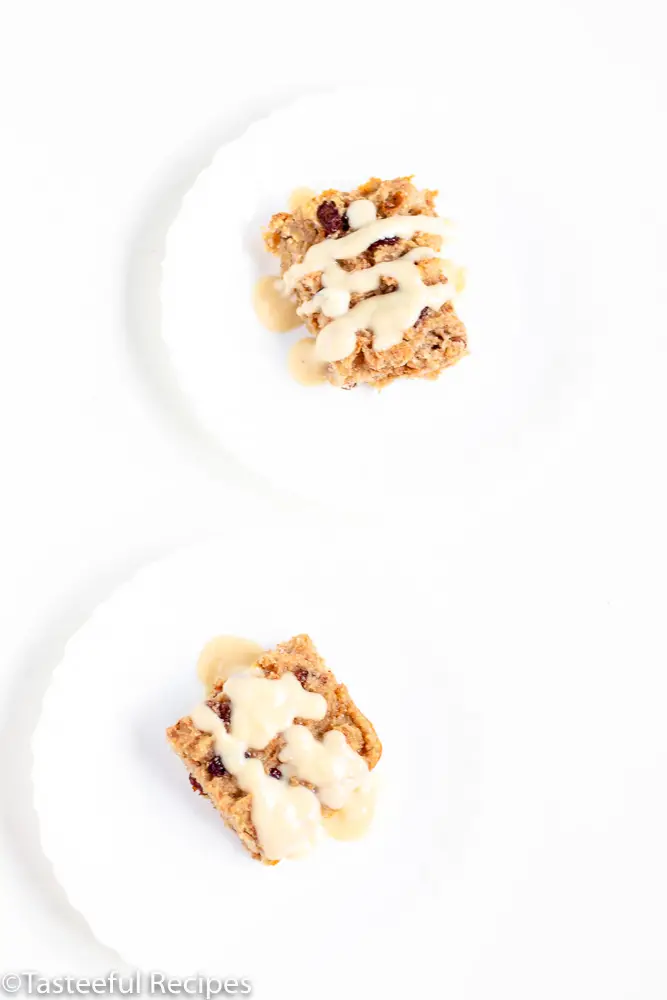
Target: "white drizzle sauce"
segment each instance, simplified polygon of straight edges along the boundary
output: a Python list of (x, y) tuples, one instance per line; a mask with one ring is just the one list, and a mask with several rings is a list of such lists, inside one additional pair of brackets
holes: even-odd
[(267, 679), (260, 670), (256, 669), (234, 675), (226, 681), (223, 690), (232, 703), (231, 736), (255, 749), (264, 749), (276, 735), (289, 727), (295, 717), (319, 721), (326, 715), (327, 707), (326, 699), (321, 695), (306, 691), (291, 672), (287, 672), (278, 679)]
[(224, 724), (205, 703), (196, 707), (191, 714), (192, 721), (199, 730), (214, 735), (216, 754), (221, 757), (228, 772), (235, 776), (241, 788), (252, 795), (252, 818), (259, 841), (268, 859), (297, 858), (309, 852), (320, 839), (322, 834), (321, 811), (319, 800), (311, 791), (303, 786), (291, 786), (288, 782), (274, 779), (265, 773), (261, 760), (244, 758), (246, 746), (226, 732)]
[(338, 239), (327, 239), (311, 246), (302, 261), (294, 264), (284, 273), (283, 279), (288, 290), (292, 291), (298, 282), (307, 274), (324, 270), (333, 260), (351, 259), (362, 254), (374, 241), (395, 236), (411, 239), (417, 232), (444, 237), (450, 232), (451, 224), (439, 217), (422, 215), (410, 216), (395, 215), (390, 217), (378, 219), (347, 235)]
[[(293, 724), (295, 718), (321, 720), (326, 715), (327, 703), (323, 696), (305, 690), (290, 671), (276, 679), (266, 678), (259, 668), (250, 668), (229, 677), (222, 688), (232, 704), (230, 731), (206, 703), (200, 704), (190, 713), (195, 728), (214, 736), (215, 753), (220, 756), (227, 771), (235, 777), (240, 788), (252, 795), (252, 818), (262, 850), (268, 859), (297, 858), (309, 852), (320, 839), (324, 831), (321, 805), (338, 810), (339, 822), (331, 826), (331, 835), (343, 840), (359, 836), (373, 817), (369, 799), (370, 775), (366, 762), (350, 748), (341, 732), (329, 730), (319, 742), (305, 726)], [(281, 732), (286, 744), (280, 754), (282, 777), (278, 779), (266, 774), (261, 760), (244, 757), (247, 748), (262, 749)], [(314, 792), (302, 785), (290, 785), (290, 776), (317, 786)]]
[(321, 330), (317, 338), (315, 352), (321, 360), (331, 362), (344, 359), (354, 350), (357, 331), (368, 328), (374, 332), (373, 347), (376, 351), (387, 350), (401, 341), (405, 331), (416, 323), (422, 310), (426, 306), (437, 309), (453, 296), (453, 288), (449, 283), (426, 286), (416, 265), (418, 260), (433, 256), (429, 248), (414, 248), (399, 259), (379, 263), (370, 268), (346, 273), (334, 260), (322, 274), (326, 286), (299, 309), (302, 315), (316, 311), (321, 304), (317, 297), (323, 294), (324, 303), (328, 305), (331, 295), (346, 295), (348, 304), (352, 292), (363, 293), (377, 290), (384, 276), (398, 281), (399, 287), (394, 291), (366, 299), (340, 315)]
[[(341, 360), (354, 352), (358, 330), (367, 329), (373, 333), (373, 349), (383, 352), (401, 342), (405, 331), (416, 323), (424, 307), (438, 309), (453, 296), (454, 290), (450, 282), (426, 286), (416, 265), (418, 260), (435, 255), (428, 247), (425, 253), (411, 251), (397, 260), (379, 263), (370, 268), (347, 273), (337, 262), (354, 258), (364, 252), (377, 240), (394, 237), (412, 238), (417, 232), (444, 237), (449, 233), (449, 224), (438, 216), (393, 216), (382, 219), (375, 218), (375, 206), (363, 198), (348, 206), (347, 212), (353, 232), (338, 239), (328, 238), (310, 247), (302, 261), (291, 266), (283, 276), (285, 287), (291, 292), (303, 277), (313, 272), (322, 272), (322, 290), (298, 309), (299, 315), (308, 315), (319, 310), (332, 321), (321, 330), (317, 338), (316, 353), (320, 360), (329, 363)], [(399, 285), (396, 290), (368, 298), (350, 309), (350, 296), (355, 293), (366, 293), (378, 290), (382, 277), (394, 279)]]
[(292, 725), (283, 733), (286, 743), (279, 756), (287, 776), (309, 782), (318, 788), (318, 796), (322, 804), (333, 809), (341, 809), (346, 803), (353, 791), (361, 785), (370, 773), (363, 758), (351, 749), (342, 732), (335, 730), (328, 731), (319, 742), (306, 726)]
[(360, 199), (348, 205), (347, 216), (351, 229), (356, 230), (376, 220), (377, 216), (376, 207), (372, 201), (365, 199)]

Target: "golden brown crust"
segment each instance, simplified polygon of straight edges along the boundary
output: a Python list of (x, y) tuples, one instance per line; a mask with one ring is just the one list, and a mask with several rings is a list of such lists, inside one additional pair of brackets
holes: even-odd
[[(355, 351), (343, 360), (329, 365), (327, 378), (334, 385), (348, 389), (365, 382), (379, 389), (400, 377), (436, 379), (443, 369), (454, 364), (467, 353), (467, 337), (464, 325), (449, 301), (438, 310), (426, 309), (416, 324), (405, 332), (402, 342), (386, 351), (373, 351), (371, 331), (363, 330), (358, 333)], [(374, 177), (350, 193), (330, 189), (314, 197), (292, 213), (279, 213), (273, 216), (264, 236), (267, 249), (279, 257), (283, 275), (293, 264), (302, 261), (310, 247), (326, 238), (339, 238), (346, 233), (346, 209), (352, 201), (364, 198), (374, 202), (379, 219), (395, 215), (435, 215), (435, 191), (416, 189), (409, 176), (386, 181)], [(427, 246), (439, 252), (441, 243), (439, 236), (417, 233), (413, 238), (378, 242), (357, 258), (339, 263), (347, 270), (362, 270), (382, 261), (397, 259), (412, 248)], [(313, 272), (298, 282), (295, 290), (298, 306), (307, 301), (321, 288), (321, 272)], [(448, 281), (436, 259), (428, 259), (418, 263), (424, 282), (429, 285)], [(330, 320), (318, 311), (306, 317), (305, 322), (309, 331), (316, 336)], [(366, 298), (392, 290), (396, 286), (386, 279), (378, 291), (351, 296), (351, 307)], [(325, 203), (334, 207), (327, 210), (328, 226), (319, 211)]]
[[(341, 729), (350, 746), (364, 758), (370, 769), (375, 768), (383, 750), (374, 728), (353, 702), (345, 686), (339, 683), (318, 654), (309, 636), (298, 635), (263, 655), (256, 662), (267, 677), (276, 679), (288, 671), (295, 674), (306, 690), (320, 694), (327, 699), (327, 711), (323, 721), (296, 719), (297, 724), (306, 726), (317, 739), (330, 729)], [(191, 776), (220, 813), (227, 826), (234, 831), (255, 859), (271, 864), (263, 855), (251, 817), (252, 796), (240, 789), (235, 778), (229, 774), (213, 775), (209, 772), (210, 762), (215, 755), (213, 737), (197, 729), (187, 715), (167, 730), (167, 737), (172, 747), (184, 762)], [(284, 745), (284, 739), (279, 735), (263, 750), (252, 750), (252, 756), (261, 760), (267, 773), (274, 767), (280, 768), (279, 754)], [(214, 710), (225, 712), (220, 707), (229, 701), (219, 682), (215, 687), (208, 702)], [(322, 807), (324, 816), (332, 811)], [(292, 783), (308, 784), (293, 778)]]

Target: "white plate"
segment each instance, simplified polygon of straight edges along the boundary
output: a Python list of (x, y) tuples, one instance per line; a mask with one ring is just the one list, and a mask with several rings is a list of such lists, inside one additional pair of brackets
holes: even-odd
[[(565, 133), (586, 144), (584, 110), (573, 104), (562, 117), (524, 122), (511, 103), (500, 109), (486, 89), (466, 86), (445, 102), (446, 116), (441, 121), (437, 93), (430, 104), (410, 91), (346, 91), (309, 97), (253, 125), (240, 139), (222, 148), (188, 194), (168, 236), (162, 283), (163, 333), (178, 379), (202, 426), (227, 450), (280, 487), (348, 509), (371, 508), (428, 493), (447, 500), (449, 510), (464, 511), (473, 498), (506, 485), (548, 447), (550, 433), (563, 430), (563, 415), (587, 386), (592, 340), (603, 319), (595, 314), (591, 275), (592, 252), (609, 251), (592, 207), (601, 186), (598, 167), (604, 161), (605, 183), (614, 183), (600, 130), (575, 167)], [(460, 310), (468, 325), (471, 355), (435, 383), (413, 381), (395, 384), (380, 394), (362, 387), (347, 393), (327, 386), (306, 390), (292, 381), (285, 365), (289, 344), (304, 332), (278, 336), (261, 328), (250, 303), (256, 277), (276, 270), (276, 262), (262, 249), (261, 230), (273, 212), (284, 210), (290, 190), (299, 185), (350, 187), (372, 175), (391, 176), (414, 172), (418, 184), (440, 189), (440, 213), (457, 221), (460, 240), (456, 255), (469, 269), (469, 286)], [(350, 113), (353, 108), (373, 108), (372, 115)], [(343, 134), (325, 123), (345, 121)]]
[[(516, 532), (437, 560), (403, 561), (400, 571), (381, 561), (371, 569), (349, 555), (354, 536), (332, 533), (326, 544), (307, 522), (259, 525), (250, 538), (234, 537), (182, 551), (143, 570), (99, 609), (69, 644), (49, 690), (34, 741), (35, 798), (45, 850), (74, 907), (83, 913), (97, 937), (139, 968), (251, 978), (258, 997), (283, 1000), (395, 997), (409, 984), (416, 996), (489, 999), (500, 984), (518, 982), (518, 996), (559, 998), (595, 996), (598, 979), (606, 996), (631, 996), (638, 968), (649, 967), (664, 954), (667, 812), (662, 791), (666, 756), (664, 642), (656, 633), (660, 601), (636, 590), (640, 577), (598, 533), (599, 550), (577, 546), (564, 530), (551, 537), (539, 516), (529, 523), (524, 544)], [(221, 631), (251, 635), (268, 644), (302, 629), (310, 631), (327, 659), (377, 726), (384, 745), (379, 816), (365, 842), (328, 845), (306, 861), (265, 869), (244, 854), (208, 803), (191, 793), (184, 767), (165, 742), (164, 731), (200, 696), (192, 668), (202, 640)], [(302, 544), (290, 550), (298, 528)]]
[[(365, 954), (408, 944), (412, 956), (418, 954), (446, 873), (443, 819), (457, 793), (446, 794), (448, 763), (429, 752), (434, 742), (457, 728), (449, 719), (448, 701), (439, 695), (447, 682), (443, 654), (414, 628), (424, 607), (402, 599), (392, 630), (377, 628), (376, 610), (394, 599), (387, 566), (346, 572), (348, 561), (342, 535), (323, 545), (292, 548), (283, 523), (283, 542), (259, 527), (249, 551), (246, 538), (230, 538), (184, 550), (143, 570), (102, 605), (69, 644), (53, 679), (34, 740), (35, 798), (46, 852), (73, 905), (83, 913), (98, 938), (138, 967), (250, 977), (267, 997), (304, 996), (328, 969), (317, 996), (336, 997), (347, 971), (363, 966)], [(300, 631), (310, 631), (323, 655), (376, 725), (387, 747), (378, 772), (381, 788), (377, 821), (365, 841), (345, 844), (330, 841), (308, 860), (267, 868), (251, 860), (208, 803), (192, 793), (183, 764), (167, 745), (165, 730), (202, 698), (193, 668), (203, 642), (219, 632), (250, 636), (269, 646)], [(409, 689), (405, 664), (418, 664), (419, 686)], [(418, 801), (421, 824), (415, 844), (414, 807)], [(330, 969), (332, 944), (337, 950), (338, 973)], [(403, 753), (395, 736), (400, 726), (406, 741)], [(420, 707), (422, 684), (428, 684), (428, 697)], [(414, 800), (401, 797), (409, 783)], [(270, 557), (258, 556), (270, 541)]]

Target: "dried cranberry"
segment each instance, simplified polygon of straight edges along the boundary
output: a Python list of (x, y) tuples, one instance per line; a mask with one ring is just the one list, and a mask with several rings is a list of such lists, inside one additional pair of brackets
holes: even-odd
[(251, 752), (247, 750), (244, 753), (245, 760), (246, 759), (250, 759), (252, 756)]
[(333, 201), (325, 201), (318, 206), (317, 213), (317, 218), (328, 236), (340, 231), (343, 227), (343, 220), (338, 209)]
[(276, 779), (282, 779), (282, 772), (276, 767), (272, 767), (269, 771), (270, 776)]
[(189, 779), (191, 786), (193, 790), (201, 795), (205, 795), (205, 794), (201, 785), (198, 781), (193, 775), (189, 775)]
[(227, 771), (220, 756), (217, 755), (212, 758), (208, 764), (207, 770), (210, 776), (215, 777), (220, 777), (226, 775)]
[(368, 248), (369, 252), (374, 250), (379, 247), (387, 245), (388, 246), (392, 246), (399, 242), (399, 236), (395, 236), (393, 237), (388, 237), (379, 239), (373, 242)]
[(427, 306), (422, 309), (419, 316), (419, 320), (423, 319), (431, 312), (430, 307)]
[(231, 718), (231, 703), (228, 701), (216, 701), (214, 700), (208, 703), (211, 708), (225, 724), (228, 728)]
[(298, 681), (304, 686), (308, 678), (308, 671), (304, 668), (300, 668), (296, 670), (295, 669), (294, 674)]

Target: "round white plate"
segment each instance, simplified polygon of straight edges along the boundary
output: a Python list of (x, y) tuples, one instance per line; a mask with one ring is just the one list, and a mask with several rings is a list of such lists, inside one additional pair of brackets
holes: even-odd
[[(601, 124), (592, 144), (585, 126), (590, 109), (563, 96), (562, 117), (523, 118), (530, 110), (466, 82), (451, 100), (431, 90), (432, 102), (406, 88), (396, 91), (355, 90), (309, 96), (253, 125), (240, 139), (223, 147), (190, 191), (168, 235), (162, 287), (162, 330), (179, 382), (201, 424), (229, 452), (280, 487), (348, 509), (376, 508), (429, 492), (459, 513), (481, 494), (504, 488), (548, 448), (552, 433), (562, 434), (575, 399), (586, 395), (594, 335), (610, 338), (609, 317), (596, 312), (592, 275), (592, 256), (611, 252), (595, 209), (603, 190), (612, 189), (614, 165)], [(277, 270), (277, 263), (263, 248), (260, 231), (274, 212), (285, 210), (289, 193), (296, 186), (349, 188), (372, 175), (390, 177), (413, 172), (419, 185), (440, 189), (439, 212), (457, 222), (459, 238), (454, 254), (469, 270), (469, 285), (460, 308), (469, 330), (470, 356), (435, 382), (401, 381), (380, 393), (360, 387), (349, 393), (326, 386), (306, 390), (289, 377), (286, 361), (290, 344), (304, 333), (278, 335), (265, 331), (255, 317), (250, 299), (257, 277)], [(580, 152), (574, 162), (572, 142)]]
[[(516, 531), (436, 560), (403, 560), (400, 571), (380, 559), (370, 568), (354, 557), (355, 535), (330, 531), (326, 544), (308, 522), (257, 525), (250, 537), (230, 537), (182, 551), (141, 571), (102, 605), (69, 644), (49, 690), (34, 741), (34, 785), (44, 849), (73, 906), (83, 913), (97, 937), (139, 969), (251, 979), (257, 997), (284, 1000), (395, 997), (407, 988), (419, 996), (489, 1000), (499, 983), (517, 982), (520, 997), (566, 997), (575, 972), (577, 998), (594, 996), (600, 979), (606, 996), (632, 996), (637, 973), (664, 955), (667, 812), (662, 786), (667, 749), (664, 716), (666, 689), (658, 593), (637, 592), (637, 575), (600, 534), (596, 550), (577, 545), (564, 530), (551, 537), (537, 516), (523, 544)], [(184, 767), (165, 742), (164, 730), (200, 698), (193, 667), (202, 642), (219, 631), (250, 635), (267, 644), (306, 629), (377, 728), (384, 745), (378, 819), (364, 842), (327, 844), (307, 860), (265, 868), (245, 855), (208, 802), (192, 793)]]
[[(350, 572), (345, 536), (333, 534), (327, 545), (292, 544), (293, 531), (279, 538), (260, 527), (251, 539), (231, 537), (180, 551), (142, 570), (99, 608), (68, 645), (49, 690), (34, 741), (35, 798), (45, 850), (74, 907), (83, 913), (97, 937), (138, 967), (251, 978), (264, 997), (307, 996), (317, 982), (319, 998), (339, 996), (346, 974), (358, 966), (362, 976), (365, 955), (408, 945), (413, 959), (424, 943), (447, 868), (444, 853), (456, 827), (444, 833), (443, 820), (458, 794), (447, 790), (448, 761), (441, 750), (456, 727), (451, 721), (443, 651), (418, 626), (425, 605), (402, 596), (389, 629), (378, 621), (377, 609), (397, 601), (387, 566)], [(344, 844), (330, 840), (306, 861), (265, 868), (247, 855), (207, 801), (192, 793), (184, 766), (167, 744), (164, 731), (202, 698), (194, 667), (200, 647), (216, 633), (247, 635), (269, 646), (303, 630), (311, 633), (322, 654), (376, 726), (386, 748), (379, 770), (380, 801), (376, 824), (364, 841)], [(406, 663), (420, 680), (409, 686)]]

